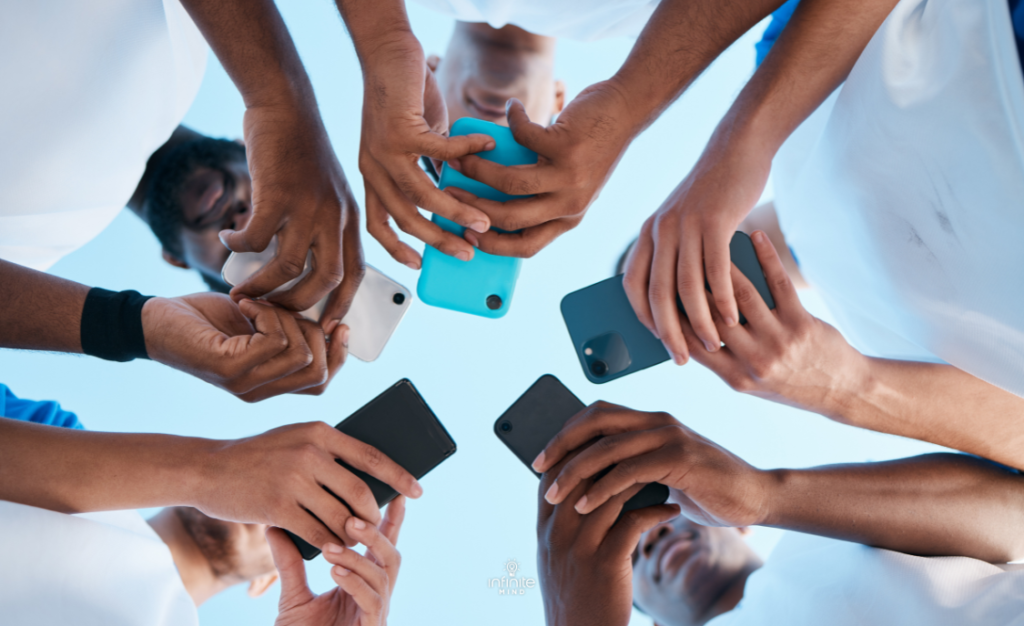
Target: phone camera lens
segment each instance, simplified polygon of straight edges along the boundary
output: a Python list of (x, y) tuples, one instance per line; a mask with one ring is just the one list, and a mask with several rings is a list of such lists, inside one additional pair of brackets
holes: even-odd
[(594, 360), (590, 365), (590, 369), (593, 374), (598, 377), (602, 377), (607, 374), (608, 368), (607, 364), (603, 361), (599, 360)]
[(395, 305), (402, 305), (405, 301), (406, 297), (403, 293), (395, 293), (392, 299)]
[(486, 304), (489, 309), (494, 310), (498, 310), (503, 306), (503, 302), (501, 297), (497, 295), (489, 295), (486, 299)]
[(511, 423), (507, 421), (503, 421), (500, 425), (499, 428), (500, 426), (501, 431), (506, 432), (506, 433), (511, 431), (512, 427)]

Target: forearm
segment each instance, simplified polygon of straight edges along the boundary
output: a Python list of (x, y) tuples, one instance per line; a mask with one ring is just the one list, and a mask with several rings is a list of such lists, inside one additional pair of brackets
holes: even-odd
[(926, 441), (970, 453), (1017, 468), (1024, 468), (1024, 399), (988, 383), (951, 365), (869, 358), (864, 380), (831, 400), (828, 412), (837, 416), (844, 422), (859, 427)]
[(895, 5), (898, 0), (862, 0), (855, 2), (838, 2), (834, 0), (802, 0), (771, 52), (742, 91), (717, 129), (712, 142), (742, 142), (745, 149), (758, 149), (771, 158), (791, 133), (844, 81), (865, 47)]
[(8, 348), (81, 353), (81, 316), (89, 287), (15, 264), (0, 260), (0, 287), (2, 291), (4, 304), (0, 309), (0, 347)]
[(0, 499), (66, 513), (73, 513), (196, 504), (204, 482), (201, 476), (202, 460), (213, 448), (215, 441), (156, 434), (129, 434), (94, 432), (48, 426), (4, 418), (0, 419)]
[(782, 4), (784, 0), (663, 0), (648, 22), (626, 60), (611, 82), (617, 85), (628, 102), (629, 111), (638, 132), (650, 124), (732, 43)]
[(365, 67), (367, 60), (373, 57), (376, 49), (383, 45), (408, 42), (412, 42), (419, 45), (413, 34), (403, 0), (337, 0), (337, 6), (348, 29), (361, 64)]
[(976, 458), (952, 454), (934, 454), (888, 462), (828, 466), (804, 470), (776, 470), (766, 473), (770, 483), (769, 510), (763, 525), (830, 537), (917, 555), (932, 556), (966, 556), (994, 563), (1003, 563), (1024, 557), (1024, 534), (1020, 530), (1024, 521), (1024, 478)]
[(243, 97), (246, 107), (267, 106), (316, 106), (312, 87), (293, 42), (281, 16), (272, 0), (223, 0), (216, 2), (204, 0), (182, 0), (183, 5), (200, 30)]

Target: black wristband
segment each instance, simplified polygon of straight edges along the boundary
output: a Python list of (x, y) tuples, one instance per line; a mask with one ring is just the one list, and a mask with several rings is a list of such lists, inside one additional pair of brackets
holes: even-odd
[(92, 288), (87, 295), (82, 313), (80, 330), (81, 346), (85, 354), (113, 361), (126, 362), (138, 358), (149, 358), (146, 349), (141, 316), (143, 306), (152, 296), (144, 296), (133, 290), (114, 292), (99, 288)]

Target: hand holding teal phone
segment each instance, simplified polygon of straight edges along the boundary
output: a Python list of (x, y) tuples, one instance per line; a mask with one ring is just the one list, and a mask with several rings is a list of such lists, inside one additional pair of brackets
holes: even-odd
[[(509, 310), (522, 260), (518, 258), (497, 256), (476, 250), (473, 259), (467, 262), (447, 255), (428, 245), (424, 250), (422, 269), (417, 286), (417, 294), (425, 304), (489, 318), (502, 318)], [(456, 136), (480, 133), (489, 135), (495, 140), (496, 148), (476, 156), (507, 166), (537, 163), (537, 154), (517, 143), (508, 128), (486, 121), (470, 118), (461, 118), (452, 125), (449, 135)], [(457, 187), (482, 198), (503, 202), (519, 196), (511, 196), (463, 175), (446, 164), (442, 167), (438, 188)], [(461, 236), (466, 228), (435, 214), (431, 220), (448, 232)]]

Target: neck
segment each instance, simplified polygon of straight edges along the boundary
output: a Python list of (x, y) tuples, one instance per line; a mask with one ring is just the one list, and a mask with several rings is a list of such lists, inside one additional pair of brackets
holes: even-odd
[(147, 161), (146, 167), (142, 177), (126, 206), (140, 218), (145, 219), (142, 211), (146, 190), (153, 175), (164, 159), (174, 148), (183, 143), (202, 137), (202, 135), (180, 124), (165, 143), (153, 153)]
[(147, 521), (168, 547), (184, 586), (197, 607), (213, 596), (231, 586), (216, 576), (209, 563), (185, 528), (173, 507), (168, 507)]
[(513, 49), (522, 53), (542, 55), (550, 57), (553, 61), (557, 42), (556, 38), (534, 34), (512, 25), (508, 25), (500, 29), (496, 29), (485, 23), (456, 22), (455, 37), (465, 37), (478, 44)]

